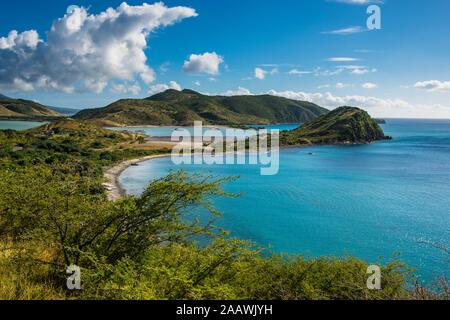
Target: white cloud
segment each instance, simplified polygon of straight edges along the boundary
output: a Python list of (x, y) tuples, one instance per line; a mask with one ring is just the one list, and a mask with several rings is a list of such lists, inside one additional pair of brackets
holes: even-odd
[(184, 62), (183, 72), (188, 73), (206, 73), (211, 75), (215, 75), (219, 74), (219, 65), (224, 62), (223, 57), (218, 55), (214, 52), (210, 53), (206, 52), (207, 53), (197, 55), (195, 54), (191, 54), (189, 60)]
[(20, 34), (15, 30), (9, 32), (8, 37), (4, 37), (0, 38), (0, 50), (4, 50), (9, 49), (11, 50), (18, 47), (25, 49), (35, 49), (38, 44), (42, 42), (39, 38), (38, 33), (34, 30), (26, 31)]
[(212, 82), (216, 82), (217, 80), (217, 79), (213, 77), (210, 77), (209, 76), (208, 81)]
[(346, 35), (358, 33), (366, 31), (368, 31), (368, 29), (366, 29), (360, 26), (354, 26), (352, 27), (351, 27), (340, 29), (329, 31), (322, 32), (322, 34), (329, 34), (342, 35)]
[(134, 81), (137, 75), (147, 84), (155, 80), (155, 71), (147, 65), (147, 58), (145, 51), (148, 47), (147, 38), (149, 34), (159, 28), (171, 25), (189, 17), (197, 16), (195, 10), (187, 7), (177, 7), (169, 8), (160, 2), (152, 5), (130, 6), (123, 2), (117, 9), (110, 8), (99, 14), (89, 14), (85, 8), (75, 8), (69, 13), (54, 22), (51, 28), (46, 34), (46, 41), (40, 39), (38, 33), (33, 30), (23, 32), (11, 31), (7, 37), (0, 38), (0, 91), (22, 91), (31, 87), (51, 91), (73, 92), (78, 91), (101, 92), (111, 80)]
[(181, 91), (181, 87), (178, 83), (174, 81), (170, 81), (169, 84), (170, 88), (173, 89), (180, 91)]
[(370, 71), (367, 69), (355, 69), (350, 73), (359, 75), (367, 73)]
[(239, 86), (237, 91), (228, 90), (227, 92), (223, 93), (223, 95), (228, 96), (235, 96), (250, 95), (254, 95), (247, 89)]
[(260, 68), (255, 68), (254, 72), (255, 74), (255, 78), (262, 80), (264, 80), (266, 75), (268, 72)]
[(331, 57), (333, 58), (328, 58), (327, 61), (338, 62), (349, 62), (361, 60), (357, 58), (345, 57)]
[(340, 65), (342, 66), (337, 66), (337, 68), (349, 69), (350, 70), (363, 69), (367, 68), (365, 66), (355, 65)]
[(362, 83), (362, 88), (369, 89), (377, 88), (378, 87), (377, 84), (372, 83), (368, 82), (363, 84)]
[(342, 69), (346, 69), (351, 70), (351, 73), (359, 75), (364, 74), (371, 72), (375, 72), (378, 70), (376, 69), (372, 69), (370, 71), (367, 67), (358, 65), (341, 65), (343, 66), (339, 66), (336, 68)]
[(197, 80), (194, 84), (197, 86), (200, 86), (202, 84), (198, 81)]
[[(311, 93), (291, 91), (282, 91), (270, 90), (260, 94), (266, 94), (283, 97), (290, 99), (311, 102), (331, 110), (341, 106), (351, 106), (358, 107), (365, 110), (374, 117), (410, 118), (450, 118), (450, 105), (446, 106), (438, 104), (419, 104), (413, 105), (401, 99), (385, 99), (369, 96), (350, 95), (344, 96), (336, 96), (329, 92), (323, 93)], [(254, 95), (248, 89), (239, 87), (237, 91), (228, 91), (222, 95)], [(204, 94), (210, 95), (208, 92)]]
[(289, 71), (288, 74), (293, 75), (297, 75), (310, 74), (313, 72), (309, 71), (302, 71), (295, 69), (293, 69)]
[(5, 92), (29, 92), (34, 90), (34, 88), (32, 84), (26, 82), (19, 78), (15, 78), (12, 83), (13, 84), (7, 84), (7, 85), (3, 87)]
[(420, 118), (450, 118), (450, 106), (445, 106), (437, 104), (429, 105), (417, 104), (419, 105), (413, 105), (401, 99), (384, 99), (368, 96), (335, 96), (329, 92), (325, 93), (311, 93), (288, 91), (279, 92), (271, 89), (268, 94), (285, 97), (291, 99), (313, 102), (323, 107), (330, 109), (334, 109), (341, 106), (353, 106), (361, 108), (369, 112), (372, 116), (377, 117)]
[(428, 80), (430, 81), (417, 82), (414, 86), (414, 88), (424, 90), (431, 91), (446, 92), (450, 92), (450, 81), (446, 81), (442, 82), (437, 80)]
[[(314, 103), (331, 110), (341, 106), (351, 106), (358, 107), (365, 110), (374, 117), (410, 118), (450, 118), (450, 105), (446, 106), (438, 104), (419, 104), (413, 105), (402, 99), (385, 99), (369, 96), (350, 95), (344, 96), (336, 96), (329, 92), (323, 93), (311, 93), (291, 91), (281, 91), (272, 90), (260, 94), (266, 94), (283, 97), (294, 100), (307, 101)], [(254, 95), (248, 89), (240, 87), (237, 91), (228, 91), (223, 95)]]
[(338, 68), (334, 70), (331, 70), (319, 71), (320, 69), (317, 70), (315, 74), (315, 76), (332, 76), (337, 75), (343, 72), (344, 70), (344, 68)]
[(279, 69), (277, 68), (273, 68), (275, 69), (272, 69), (270, 73), (271, 75), (278, 74), (279, 73)]
[(174, 81), (170, 81), (169, 84), (170, 85), (164, 84), (159, 84), (151, 86), (148, 92), (148, 94), (153, 95), (158, 93), (163, 92), (169, 89), (173, 89), (176, 90), (181, 91), (181, 87), (178, 83)]
[(349, 84), (345, 84), (345, 83), (338, 82), (337, 84), (336, 82), (336, 88), (344, 88), (349, 86)]
[(110, 92), (114, 94), (127, 94), (138, 95), (141, 90), (141, 89), (140, 85), (137, 82), (129, 86), (125, 83), (121, 83), (121, 84), (114, 83), (111, 85)]

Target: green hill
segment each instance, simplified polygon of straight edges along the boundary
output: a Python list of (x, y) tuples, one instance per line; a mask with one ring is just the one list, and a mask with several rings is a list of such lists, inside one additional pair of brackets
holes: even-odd
[(52, 120), (66, 117), (66, 116), (53, 110), (38, 103), (28, 100), (18, 99), (14, 99), (10, 98), (0, 95), (0, 120)]
[(329, 111), (309, 102), (299, 101), (267, 95), (255, 96), (207, 96), (191, 90), (179, 91), (170, 89), (145, 99), (130, 99), (120, 100), (104, 108), (83, 110), (75, 115), (76, 119), (88, 120), (100, 125), (109, 126), (146, 125), (192, 125), (195, 120), (202, 120), (205, 124), (226, 125), (264, 124), (287, 123), (300, 123), (310, 121)]
[(334, 110), (294, 130), (280, 133), (280, 141), (281, 145), (323, 144), (360, 144), (369, 143), (374, 141), (391, 139), (391, 137), (386, 137), (382, 129), (370, 115), (363, 110), (357, 108), (344, 106)]

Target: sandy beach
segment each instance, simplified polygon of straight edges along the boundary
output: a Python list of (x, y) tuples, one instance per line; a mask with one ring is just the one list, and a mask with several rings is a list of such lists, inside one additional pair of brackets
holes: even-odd
[(158, 158), (167, 157), (171, 154), (165, 154), (163, 155), (159, 155), (149, 156), (138, 159), (128, 160), (123, 162), (116, 166), (109, 168), (106, 172), (104, 176), (108, 181), (103, 183), (107, 190), (108, 200), (115, 201), (120, 199), (125, 196), (125, 190), (121, 186), (118, 180), (121, 173), (129, 167), (135, 164), (146, 161)]
[[(108, 200), (114, 201), (118, 200), (122, 198), (127, 194), (120, 184), (119, 179), (121, 173), (131, 166), (139, 163), (159, 158), (170, 157), (172, 154), (165, 154), (159, 155), (149, 156), (137, 159), (129, 160), (123, 162), (114, 167), (108, 168), (104, 176), (108, 180), (103, 183), (107, 190)], [(278, 149), (302, 148), (307, 146), (301, 145), (297, 145), (293, 146), (284, 146)], [(247, 149), (245, 152), (249, 152)]]

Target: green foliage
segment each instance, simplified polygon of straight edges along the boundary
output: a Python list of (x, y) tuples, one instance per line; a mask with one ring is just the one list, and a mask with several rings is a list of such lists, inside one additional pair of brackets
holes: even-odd
[(104, 108), (83, 110), (74, 116), (74, 118), (93, 121), (110, 125), (142, 125), (146, 124), (159, 125), (192, 125), (195, 120), (202, 120), (205, 124), (226, 125), (264, 124), (277, 123), (296, 123), (310, 121), (327, 112), (327, 110), (309, 102), (305, 102), (267, 95), (257, 96), (236, 96), (232, 97), (216, 96), (206, 96), (191, 90), (176, 91), (170, 89), (164, 92), (145, 99), (130, 99), (118, 101)]
[[(408, 272), (401, 263), (390, 264), (383, 271), (385, 281), (382, 292), (371, 293), (365, 286), (367, 264), (355, 258), (309, 258), (280, 255), (267, 256), (248, 242), (227, 238), (226, 234), (213, 226), (214, 219), (221, 215), (213, 208), (213, 200), (219, 196), (236, 197), (224, 191), (224, 185), (231, 179), (217, 179), (211, 176), (191, 175), (182, 171), (170, 173), (167, 177), (153, 180), (141, 197), (128, 197), (116, 203), (109, 202), (103, 193), (95, 191), (98, 182), (93, 174), (80, 175), (75, 168), (65, 166), (57, 168), (36, 167), (17, 170), (0, 170), (0, 190), (4, 190), (0, 196), (0, 238), (9, 242), (9, 259), (2, 258), (1, 263), (32, 283), (31, 288), (41, 288), (43, 283), (54, 288), (52, 295), (59, 296), (63, 291), (68, 298), (125, 299), (345, 299), (385, 298), (402, 298)], [(77, 294), (64, 290), (64, 270), (71, 264), (81, 265), (83, 274), (83, 290)], [(212, 213), (210, 222), (202, 226), (193, 214), (200, 206)], [(199, 246), (190, 240), (193, 235), (204, 235), (214, 240), (207, 246)], [(27, 290), (20, 286), (18, 290)]]

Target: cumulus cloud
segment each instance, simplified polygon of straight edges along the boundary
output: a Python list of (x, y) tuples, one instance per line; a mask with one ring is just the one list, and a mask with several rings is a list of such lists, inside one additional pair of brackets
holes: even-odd
[(151, 86), (148, 92), (148, 94), (153, 95), (158, 93), (163, 92), (169, 89), (173, 89), (176, 90), (181, 91), (181, 87), (178, 83), (174, 81), (170, 81), (169, 84), (170, 85), (164, 84), (159, 84)]
[(378, 87), (377, 84), (372, 83), (368, 82), (363, 84), (362, 83), (362, 88), (369, 89), (377, 88)]
[(147, 65), (147, 57), (144, 51), (148, 48), (147, 39), (148, 35), (156, 30), (176, 23), (186, 18), (197, 16), (195, 10), (187, 7), (177, 7), (169, 8), (162, 3), (156, 3), (152, 5), (130, 6), (124, 2), (117, 9), (110, 8), (99, 14), (89, 14), (87, 9), (76, 7), (63, 17), (55, 21), (47, 33), (45, 42), (34, 29), (23, 32), (11, 31), (8, 36), (0, 38), (0, 91), (24, 91), (32, 88), (51, 91), (74, 92), (102, 92), (111, 80), (134, 81), (138, 75), (144, 82), (149, 83), (155, 80), (155, 71)]
[(268, 72), (260, 68), (255, 68), (254, 73), (255, 78), (262, 80), (264, 80), (266, 75)]
[(235, 96), (250, 95), (254, 95), (250, 92), (251, 91), (247, 89), (239, 86), (237, 91), (228, 90), (227, 92), (223, 93), (223, 95), (228, 96)]
[[(342, 96), (336, 96), (329, 92), (323, 93), (313, 93), (290, 91), (281, 91), (271, 90), (261, 94), (266, 94), (273, 95), (295, 100), (308, 101), (314, 103), (331, 110), (341, 106), (352, 106), (361, 108), (367, 111), (374, 117), (423, 118), (450, 118), (450, 106), (446, 106), (438, 104), (421, 104), (413, 105), (401, 99), (383, 99), (371, 96), (352, 95)], [(225, 95), (254, 95), (248, 89), (239, 87), (237, 91), (228, 90)]]
[(195, 54), (191, 54), (189, 60), (184, 62), (183, 72), (188, 73), (206, 73), (211, 75), (215, 75), (219, 74), (219, 65), (224, 62), (223, 57), (218, 55), (214, 52), (210, 53), (206, 52), (207, 53), (197, 55)]
[(129, 85), (125, 83), (114, 83), (111, 85), (110, 92), (114, 94), (128, 94), (137, 95), (140, 93), (141, 89), (140, 85), (136, 82), (134, 84), (130, 85)]
[(442, 82), (437, 80), (428, 80), (430, 81), (417, 82), (414, 86), (414, 88), (423, 90), (432, 91), (446, 92), (450, 92), (450, 81), (446, 81)]
[(350, 95), (346, 96), (336, 96), (329, 92), (325, 93), (310, 93), (290, 91), (282, 91), (270, 90), (268, 94), (274, 95), (297, 100), (308, 101), (329, 109), (334, 109), (341, 106), (353, 106), (361, 108), (367, 111), (374, 117), (388, 117), (409, 118), (413, 117), (424, 118), (450, 118), (450, 106), (445, 106), (438, 104), (423, 104), (413, 105), (401, 99), (385, 99), (369, 96)]

